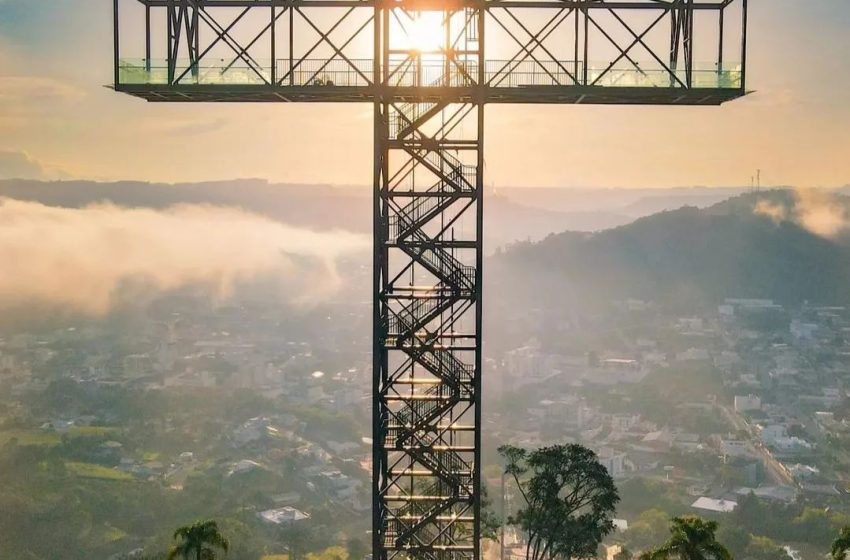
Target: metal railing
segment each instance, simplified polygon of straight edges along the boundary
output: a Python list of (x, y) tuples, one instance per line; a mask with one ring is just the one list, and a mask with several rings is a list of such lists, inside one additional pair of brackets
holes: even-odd
[(364, 87), (372, 84), (374, 63), (373, 59), (346, 59), (305, 59), (292, 61), (285, 59), (277, 61), (276, 81), (281, 85), (324, 87)]

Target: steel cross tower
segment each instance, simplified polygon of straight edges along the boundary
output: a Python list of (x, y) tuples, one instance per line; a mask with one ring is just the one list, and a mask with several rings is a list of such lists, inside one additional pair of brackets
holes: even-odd
[[(114, 0), (114, 89), (152, 101), (197, 102), (366, 102), (374, 105), (373, 558), (478, 559), (481, 530), (481, 460), (483, 148), (485, 104), (503, 103), (717, 105), (745, 94), (747, 0)], [(142, 51), (143, 59), (123, 59), (124, 50)], [(698, 55), (709, 61), (705, 66), (694, 62)]]

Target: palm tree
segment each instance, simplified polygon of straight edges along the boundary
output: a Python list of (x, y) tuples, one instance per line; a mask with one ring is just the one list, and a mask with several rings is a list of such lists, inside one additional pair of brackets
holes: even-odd
[(666, 542), (656, 549), (645, 552), (640, 556), (640, 560), (732, 560), (732, 556), (724, 546), (716, 541), (715, 534), (718, 527), (717, 523), (713, 521), (706, 521), (696, 516), (675, 517), (670, 528), (671, 536)]
[(216, 549), (220, 549), (227, 553), (229, 546), (228, 540), (221, 534), (215, 521), (209, 520), (207, 521), (199, 521), (192, 524), (180, 527), (174, 532), (173, 539), (182, 541), (173, 546), (166, 559), (171, 560), (179, 559), (186, 560), (216, 560)]
[(833, 542), (831, 550), (831, 557), (835, 560), (845, 560), (847, 554), (850, 549), (850, 526), (846, 526), (841, 529), (839, 536)]

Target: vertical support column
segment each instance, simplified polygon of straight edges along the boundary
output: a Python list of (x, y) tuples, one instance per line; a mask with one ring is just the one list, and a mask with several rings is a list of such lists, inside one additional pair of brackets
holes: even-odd
[(113, 71), (114, 87), (118, 87), (120, 78), (119, 71), (119, 64), (120, 54), (119, 50), (120, 46), (119, 27), (119, 13), (118, 0), (113, 0)]
[[(474, 525), (473, 535), (474, 553), (472, 557), (476, 560), (482, 557), (480, 549), (482, 532), (481, 523), (482, 517), (481, 506), (482, 489), (481, 485), (482, 465), (482, 442), (481, 435), (482, 418), (483, 344), (483, 308), (484, 210), (485, 187), (484, 182), (484, 130), (485, 98), (483, 87), (479, 87), (476, 97), (477, 128), (476, 173), (476, 207), (475, 224), (476, 254), (475, 261), (476, 273), (475, 316), (475, 368), (473, 381), (474, 405), (474, 445), (475, 449), (473, 478), (474, 498)], [(479, 7), (477, 20), (478, 32), (478, 49), (480, 58), (478, 84), (485, 84), (485, 69), (486, 10)]]
[(169, 0), (166, 7), (167, 25), (167, 76), (168, 84), (173, 84), (175, 78), (176, 56), (176, 33), (179, 33), (179, 28), (175, 23), (175, 13), (174, 0)]
[(687, 5), (686, 10), (687, 16), (684, 25), (684, 46), (686, 70), (686, 83), (688, 88), (693, 87), (693, 77), (694, 63), (693, 59), (694, 45), (693, 35), (694, 29), (694, 15), (693, 0), (687, 0)]
[(580, 84), (586, 86), (590, 84), (588, 78), (589, 72), (589, 14), (587, 8), (581, 8), (580, 10), (584, 17), (583, 34), (583, 40), (584, 46), (582, 63), (583, 61), (582, 83)]
[[(373, 105), (374, 132), (373, 147), (374, 151), (373, 168), (373, 305), (372, 364), (373, 379), (372, 388), (372, 434), (373, 438), (372, 455), (372, 540), (373, 560), (386, 560), (383, 548), (385, 528), (385, 504), (380, 493), (385, 479), (384, 427), (386, 422), (385, 407), (381, 394), (386, 381), (383, 343), (386, 318), (386, 311), (382, 303), (387, 258), (385, 250), (386, 234), (383, 226), (385, 213), (385, 157), (388, 132), (384, 115), (386, 108), (380, 95), (376, 95)], [(384, 10), (376, 5), (374, 11), (374, 25), (373, 81), (376, 85), (382, 83), (383, 34)], [(290, 17), (290, 73), (292, 73), (292, 11)]]
[(481, 557), (480, 550), (482, 529), (481, 528), (481, 504), (482, 489), (481, 485), (482, 449), (481, 431), (482, 421), (482, 381), (483, 359), (482, 334), (483, 326), (483, 259), (484, 255), (483, 244), (484, 235), (483, 228), (483, 215), (485, 190), (484, 183), (484, 159), (483, 150), (485, 105), (482, 99), (476, 104), (477, 119), (476, 190), (475, 239), (476, 237), (475, 258), (476, 278), (475, 295), (475, 367), (473, 378), (474, 431), (473, 436), (474, 453), (473, 486), (473, 504), (474, 518), (473, 529), (474, 560)]
[(191, 55), (192, 73), (196, 79), (199, 75), (200, 51), (200, 17), (199, 13), (200, 7), (194, 2), (191, 11), (191, 36), (186, 39), (191, 42), (192, 47), (190, 51)]
[(679, 43), (681, 26), (680, 23), (681, 8), (673, 6), (670, 10), (671, 29), (670, 38), (670, 43), (669, 66), (671, 71), (670, 82), (672, 88), (676, 83), (676, 75), (678, 67), (679, 51)]
[(374, 104), (374, 142), (373, 243), (373, 389), (373, 457), (372, 477), (373, 555), (374, 560), (386, 560), (385, 543), (387, 536), (387, 507), (383, 491), (388, 481), (387, 464), (387, 455), (384, 443), (386, 439), (388, 418), (388, 408), (384, 397), (388, 380), (387, 352), (385, 348), (386, 328), (389, 318), (385, 298), (388, 276), (387, 220), (388, 164), (388, 125), (386, 116), (389, 106), (377, 99)]
[[(579, 58), (580, 38), (580, 10), (574, 7), (573, 14), (575, 19), (574, 24), (574, 52), (573, 56), (574, 60), (574, 69), (573, 73), (577, 82), (581, 80), (579, 63), (580, 57)], [(584, 85), (584, 82), (580, 83)]]
[(295, 6), (293, 5), (288, 6), (289, 12), (289, 65), (287, 70), (289, 74), (289, 85), (294, 87), (295, 83), (294, 58), (294, 20)]
[(151, 59), (152, 53), (151, 30), (151, 8), (149, 4), (145, 4), (145, 62), (146, 72), (151, 73), (152, 63)]
[(725, 34), (725, 5), (719, 9), (718, 42), (718, 50), (717, 63), (718, 75), (722, 77), (724, 58)]
[[(454, 62), (475, 70), (465, 96), (449, 99), (431, 95), (443, 82), (423, 83), (414, 94), (400, 92), (389, 84), (388, 59), (393, 40), (389, 25), (390, 10), (399, 8), (380, 8), (374, 62), (382, 61), (382, 72), (376, 72), (378, 97), (375, 103), (374, 301), (373, 389), (373, 559), (418, 558), (429, 560), (477, 560), (480, 556), (481, 334), (482, 312), (480, 269), (483, 262), (483, 85), (485, 73), (483, 51), (483, 14), (480, 8), (467, 20), (465, 10), (453, 11), (452, 21), (463, 25), (451, 28), (451, 41), (464, 40), (463, 56)], [(413, 76), (420, 74), (414, 62), (407, 71)]]
[(748, 24), (748, 0), (742, 0), (742, 33), (741, 56), (741, 90), (746, 92), (746, 80), (747, 58), (747, 46)]
[(276, 5), (271, 5), (270, 24), (270, 45), (271, 67), (270, 71), (271, 79), (271, 84), (277, 85), (276, 35), (277, 20), (276, 15)]
[(184, 20), (187, 48), (189, 56), (189, 62), (191, 74), (196, 80), (199, 75), (200, 36), (199, 33), (199, 6), (195, 1), (183, 0), (181, 7), (181, 16)]

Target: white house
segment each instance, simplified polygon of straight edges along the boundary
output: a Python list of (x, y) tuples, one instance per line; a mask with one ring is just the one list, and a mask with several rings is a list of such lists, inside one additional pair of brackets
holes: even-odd
[(738, 504), (734, 501), (719, 499), (715, 499), (707, 497), (700, 497), (690, 506), (696, 509), (718, 513), (729, 513), (735, 510)]
[(268, 522), (277, 525), (288, 524), (298, 522), (310, 518), (309, 514), (301, 511), (290, 506), (285, 506), (281, 508), (267, 510), (259, 513), (259, 517)]

